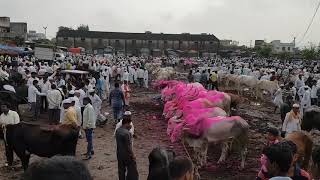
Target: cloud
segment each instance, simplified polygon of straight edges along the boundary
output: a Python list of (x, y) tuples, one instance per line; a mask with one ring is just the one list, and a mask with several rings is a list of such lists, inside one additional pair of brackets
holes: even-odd
[[(48, 33), (49, 37), (54, 37), (59, 25), (75, 27), (81, 24), (88, 24), (92, 30), (108, 31), (141, 32), (148, 30), (153, 32), (176, 33), (188, 32), (193, 33), (200, 33), (205, 32), (215, 34), (219, 39), (231, 38), (247, 44), (252, 40), (265, 38), (269, 40), (278, 39), (285, 41), (291, 41), (293, 37), (303, 33), (315, 9), (316, 4), (319, 0), (310, 0), (306, 1), (296, 0), (119, 0), (115, 1), (111, 0), (57, 0), (53, 1), (33, 0), (26, 1), (22, 0), (15, 0), (5, 1), (0, 1), (0, 11), (3, 16), (10, 16), (13, 21), (23, 21), (28, 22), (28, 28), (43, 31), (42, 26), (48, 26)], [(309, 34), (305, 42), (311, 41), (317, 44), (320, 40), (318, 33), (320, 30), (320, 12), (316, 18)]]

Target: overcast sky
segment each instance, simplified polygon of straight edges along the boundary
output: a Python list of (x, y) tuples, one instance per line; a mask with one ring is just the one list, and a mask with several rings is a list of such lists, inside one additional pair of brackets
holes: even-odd
[[(291, 42), (296, 35), (299, 42), (315, 10), (318, 0), (53, 0), (0, 0), (0, 16), (7, 16), (11, 17), (11, 21), (23, 21), (28, 23), (28, 29), (44, 32), (42, 26), (48, 26), (47, 34), (50, 38), (54, 37), (59, 26), (77, 27), (80, 24), (89, 24), (90, 30), (105, 31), (138, 32), (150, 31), (154, 32), (173, 33), (180, 33), (184, 32), (197, 33), (211, 33), (215, 35), (220, 39), (231, 39), (239, 41), (242, 44), (250, 45), (250, 40), (260, 39), (265, 39), (268, 41), (279, 39), (286, 42)], [(304, 41), (300, 46), (312, 42), (318, 45), (320, 41), (320, 10), (309, 32)]]

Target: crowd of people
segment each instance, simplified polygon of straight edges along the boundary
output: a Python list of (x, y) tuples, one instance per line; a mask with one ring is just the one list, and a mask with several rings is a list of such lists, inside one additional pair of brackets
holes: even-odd
[[(49, 123), (61, 126), (69, 126), (83, 130), (87, 141), (87, 150), (83, 159), (88, 161), (94, 155), (93, 136), (96, 123), (105, 121), (106, 117), (101, 111), (103, 101), (108, 102), (113, 112), (114, 125), (116, 125), (115, 136), (117, 147), (117, 153), (119, 176), (119, 180), (134, 180), (139, 179), (136, 163), (136, 159), (132, 147), (132, 139), (134, 132), (130, 109), (130, 99), (133, 86), (143, 88), (149, 88), (149, 73), (145, 66), (146, 62), (152, 62), (153, 58), (119, 57), (108, 58), (88, 55), (81, 56), (71, 56), (62, 62), (47, 63), (38, 61), (33, 57), (16, 58), (0, 57), (0, 81), (3, 89), (15, 93), (17, 87), (25, 86), (27, 90), (27, 100), (30, 106), (33, 121), (37, 121), (40, 114), (47, 112)], [(191, 67), (187, 78), (189, 82), (198, 82), (210, 90), (219, 88), (219, 74), (224, 73), (253, 76), (260, 80), (279, 81), (281, 85), (274, 95), (274, 105), (286, 113), (283, 117), (282, 134), (276, 129), (268, 129), (268, 144), (264, 150), (261, 160), (262, 167), (256, 179), (262, 180), (269, 179), (311, 179), (309, 173), (298, 166), (295, 158), (297, 151), (295, 144), (289, 141), (279, 142), (280, 136), (300, 130), (302, 114), (304, 110), (312, 105), (318, 105), (320, 96), (320, 84), (317, 79), (320, 68), (318, 63), (310, 65), (299, 62), (282, 62), (277, 60), (244, 58), (245, 59), (217, 59), (203, 58), (200, 67)], [(73, 159), (55, 158), (44, 160), (31, 166), (25, 175), (24, 179), (47, 179), (55, 177), (59, 177), (59, 173), (66, 173), (66, 169), (77, 170), (72, 168), (73, 164), (81, 163)], [(192, 180), (193, 168), (192, 162), (185, 158), (178, 158), (170, 164), (170, 174), (174, 180)], [(15, 125), (20, 123), (19, 113), (12, 109), (10, 103), (2, 103), (1, 108), (0, 124), (10, 129), (10, 125)], [(313, 155), (314, 170), (312, 174), (314, 178), (319, 178), (320, 164), (320, 152), (318, 148)], [(63, 70), (85, 70), (90, 73), (84, 75), (63, 73)], [(162, 64), (170, 63), (173, 67), (177, 66), (182, 59), (177, 58), (162, 62)], [(92, 179), (88, 170), (81, 170), (84, 174), (80, 179)], [(13, 158), (13, 154), (6, 154), (8, 159)], [(60, 176), (69, 179), (76, 178), (69, 176)], [(6, 144), (6, 152), (11, 147)], [(65, 168), (61, 169), (60, 164), (64, 164)], [(80, 130), (79, 137), (83, 136)], [(50, 173), (45, 173), (47, 168)], [(294, 76), (298, 77), (292, 80)], [(81, 164), (78, 168), (82, 168)]]

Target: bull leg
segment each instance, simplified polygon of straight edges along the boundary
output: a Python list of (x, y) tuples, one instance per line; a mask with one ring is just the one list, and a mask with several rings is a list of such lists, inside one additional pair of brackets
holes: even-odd
[(207, 159), (208, 145), (208, 141), (205, 141), (203, 144), (201, 149), (203, 150), (202, 153), (202, 164), (205, 165), (207, 164)]
[(21, 158), (22, 164), (22, 168), (23, 166), (24, 171), (26, 171), (28, 167), (30, 158), (30, 154), (26, 154), (28, 153), (24, 154), (25, 155)]
[(245, 162), (247, 155), (248, 152), (247, 147), (244, 147), (241, 151), (241, 164), (240, 169), (243, 170), (245, 166)]
[(226, 158), (228, 151), (229, 147), (228, 142), (223, 142), (222, 146), (222, 150), (221, 155), (218, 161), (218, 164), (223, 162), (227, 159)]

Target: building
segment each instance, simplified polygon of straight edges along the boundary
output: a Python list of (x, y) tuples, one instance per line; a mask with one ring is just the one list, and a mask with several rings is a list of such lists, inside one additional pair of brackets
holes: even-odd
[(14, 42), (18, 44), (22, 44), (26, 39), (27, 41), (27, 23), (23, 22), (11, 22), (9, 17), (0, 17), (0, 41), (6, 42), (11, 41), (9, 42)]
[(29, 41), (38, 41), (36, 40), (46, 39), (45, 34), (43, 33), (37, 33), (36, 31), (32, 30), (30, 30), (27, 35), (28, 42)]
[(261, 48), (265, 46), (266, 46), (267, 42), (266, 44), (265, 40), (255, 40), (255, 44), (254, 48)]
[(23, 22), (10, 22), (10, 33), (15, 34), (15, 36), (17, 36), (23, 38), (25, 41), (27, 38), (27, 23)]
[(238, 46), (239, 44), (239, 42), (238, 41), (228, 40), (220, 40), (220, 45), (226, 47), (234, 46)]
[(187, 53), (199, 55), (203, 53), (213, 53), (217, 52), (220, 43), (218, 38), (211, 34), (191, 34), (187, 33), (177, 34), (151, 33), (153, 32), (137, 33), (111, 32), (88, 31), (66, 30), (62, 30), (57, 33), (56, 40), (58, 46), (73, 47), (81, 47), (85, 48), (87, 52), (96, 53), (108, 53), (112, 52), (116, 54), (121, 53), (128, 55), (139, 55), (143, 54), (150, 55), (164, 55), (167, 50), (173, 50), (182, 53)]
[(283, 43), (279, 40), (275, 40), (270, 43), (270, 44), (272, 48), (272, 53), (274, 54), (278, 54), (286, 52), (287, 53), (294, 53), (295, 47), (295, 43), (294, 41), (290, 43)]
[(8, 17), (0, 17), (0, 33), (5, 33), (10, 32), (10, 18)]

